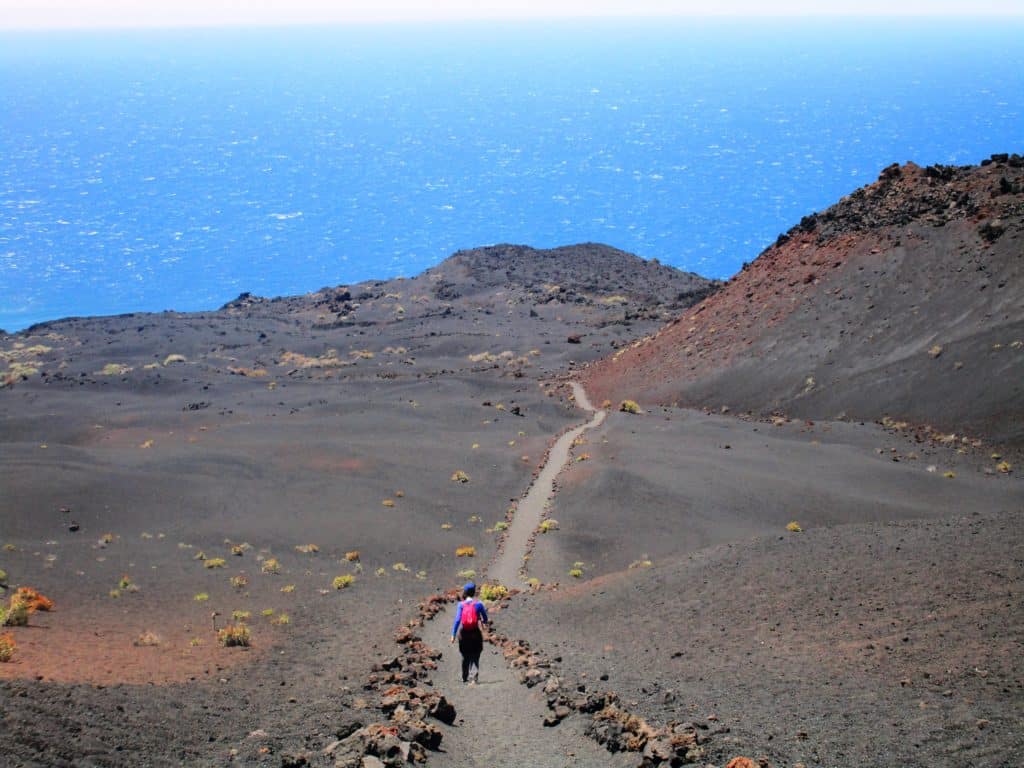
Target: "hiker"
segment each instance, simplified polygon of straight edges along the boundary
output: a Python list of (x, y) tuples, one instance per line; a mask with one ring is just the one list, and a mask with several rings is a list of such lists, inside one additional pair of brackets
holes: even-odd
[(475, 599), (476, 586), (472, 581), (463, 586), (463, 599), (457, 607), (450, 644), (455, 644), (456, 636), (459, 640), (459, 649), (462, 656), (462, 682), (476, 685), (479, 673), (479, 662), (483, 647), (483, 637), (481, 625), (489, 623), (484, 603)]

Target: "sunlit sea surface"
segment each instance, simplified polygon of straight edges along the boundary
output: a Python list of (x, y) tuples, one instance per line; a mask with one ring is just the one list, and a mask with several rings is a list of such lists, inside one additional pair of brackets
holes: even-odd
[(251, 30), (0, 34), (0, 328), (11, 330), (60, 316), (217, 307), (243, 290), (270, 296), (307, 292), (328, 285), (417, 273), (459, 249), (506, 241), (542, 247), (596, 240), (710, 276), (727, 277), (798, 220), (872, 180), (889, 162), (975, 163), (995, 152), (1024, 150), (1024, 23), (988, 22), (630, 22)]

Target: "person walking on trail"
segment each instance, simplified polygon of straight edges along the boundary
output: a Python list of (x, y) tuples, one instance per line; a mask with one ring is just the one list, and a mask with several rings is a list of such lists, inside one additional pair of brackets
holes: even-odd
[(479, 662), (483, 647), (482, 625), (489, 623), (485, 605), (480, 601), (475, 599), (476, 586), (472, 581), (463, 586), (463, 598), (457, 607), (450, 643), (454, 644), (457, 637), (462, 658), (461, 672), (463, 682), (475, 686), (479, 675)]

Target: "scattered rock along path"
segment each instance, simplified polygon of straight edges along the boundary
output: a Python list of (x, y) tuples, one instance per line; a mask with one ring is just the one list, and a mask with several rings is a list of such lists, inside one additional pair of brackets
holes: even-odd
[[(480, 682), (475, 686), (467, 686), (461, 683), (460, 657), (456, 646), (448, 645), (455, 609), (449, 606), (425, 627), (425, 640), (433, 647), (443, 650), (444, 655), (434, 676), (434, 684), (455, 706), (458, 716), (454, 726), (441, 726), (444, 736), (440, 752), (431, 754), (429, 765), (444, 768), (563, 768), (567, 766), (622, 767), (635, 765), (635, 756), (613, 755), (584, 735), (585, 720), (578, 716), (569, 717), (554, 728), (544, 727), (542, 722), (547, 710), (545, 696), (539, 687), (530, 689), (520, 684), (496, 647), (486, 643), (481, 660)], [(590, 421), (563, 434), (551, 449), (548, 460), (525, 498), (520, 503), (508, 531), (503, 552), (488, 569), (488, 581), (512, 585), (520, 584), (519, 570), (530, 536), (542, 519), (545, 503), (554, 493), (554, 481), (567, 462), (572, 442), (586, 430), (601, 425), (605, 416), (604, 411), (596, 411)], [(595, 411), (582, 387), (572, 383), (576, 404), (588, 412)]]

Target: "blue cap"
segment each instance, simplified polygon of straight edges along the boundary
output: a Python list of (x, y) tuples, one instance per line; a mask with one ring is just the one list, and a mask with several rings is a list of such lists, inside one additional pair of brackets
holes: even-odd
[(475, 591), (476, 587), (476, 585), (471, 581), (465, 584), (463, 588), (464, 591), (468, 591), (473, 590)]

